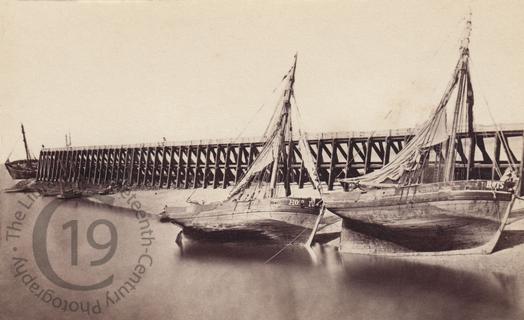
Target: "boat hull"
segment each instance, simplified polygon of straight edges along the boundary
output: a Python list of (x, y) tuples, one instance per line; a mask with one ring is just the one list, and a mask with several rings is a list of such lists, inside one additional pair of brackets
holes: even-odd
[(18, 160), (14, 161), (5, 163), (6, 168), (13, 180), (14, 179), (27, 179), (36, 178), (38, 162), (37, 160)]
[[(275, 198), (249, 201), (229, 201), (204, 204), (191, 204), (186, 207), (166, 207), (164, 217), (186, 229), (203, 232), (229, 231), (233, 230), (238, 231), (267, 232), (271, 229), (285, 229), (292, 225), (294, 230), (312, 229), (320, 212), (321, 201), (317, 199), (305, 198)], [(277, 234), (277, 230), (273, 230)]]
[(324, 199), (327, 208), (344, 219), (341, 237), (341, 250), (348, 252), (371, 253), (441, 252), (451, 252), (481, 248), (492, 241), (505, 222), (507, 209), (512, 197), (510, 192), (498, 190), (487, 190), (486, 185), (478, 182), (472, 183), (465, 182), (446, 184), (430, 184), (389, 190), (381, 189), (372, 189), (363, 194), (358, 191), (326, 195)]

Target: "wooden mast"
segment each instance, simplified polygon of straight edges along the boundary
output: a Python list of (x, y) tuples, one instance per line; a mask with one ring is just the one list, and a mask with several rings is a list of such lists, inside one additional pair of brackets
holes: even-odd
[(294, 59), (293, 71), (292, 71), (289, 90), (286, 92), (287, 96), (285, 100), (285, 107), (287, 114), (288, 122), (287, 120), (288, 130), (288, 135), (289, 139), (288, 144), (288, 152), (286, 157), (285, 150), (285, 146), (282, 142), (283, 156), (285, 160), (284, 172), (284, 176), (285, 196), (287, 197), (291, 195), (290, 178), (291, 170), (291, 166), (293, 151), (293, 146), (292, 142), (293, 136), (292, 120), (291, 115), (291, 103), (290, 101), (293, 94), (293, 89), (295, 78), (295, 74), (297, 59), (297, 54), (295, 54)]
[[(283, 106), (281, 116), (281, 124), (279, 144), (277, 147), (278, 153), (275, 157), (273, 164), (270, 185), (270, 197), (274, 197), (275, 195), (277, 181), (279, 161), (281, 155), (282, 155), (284, 167), (284, 183), (286, 190), (286, 197), (291, 194), (289, 182), (289, 171), (287, 167), (287, 159), (285, 149), (286, 128), (290, 119), (291, 103), (290, 103), (295, 77), (295, 72), (297, 60), (297, 55), (295, 54), (293, 67), (288, 74), (289, 78), (288, 80), (289, 84), (284, 93)], [(291, 125), (289, 125), (289, 132), (291, 133)], [(290, 138), (291, 141), (291, 134)]]
[(29, 160), (30, 162), (31, 158), (30, 152), (28, 147), (23, 124), (21, 124), (21, 128), (22, 132), (24, 145), (26, 154), (26, 158), (28, 162)]
[[(457, 97), (453, 116), (451, 132), (448, 142), (448, 148), (446, 154), (446, 159), (444, 171), (444, 182), (454, 181), (455, 176), (455, 163), (456, 155), (455, 150), (457, 141), (457, 131), (460, 119), (461, 111), (466, 100), (464, 98), (470, 88), (468, 64), (469, 60), (469, 45), (471, 30), (471, 12), (466, 25), (465, 35), (461, 44), (461, 55), (459, 67), (460, 69)], [(468, 117), (472, 122), (472, 111), (468, 109)], [(472, 130), (472, 128), (468, 128), (468, 132)]]

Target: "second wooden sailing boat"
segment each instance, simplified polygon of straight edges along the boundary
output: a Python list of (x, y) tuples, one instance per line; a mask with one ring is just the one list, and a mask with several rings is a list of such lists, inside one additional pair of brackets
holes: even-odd
[[(443, 252), (448, 253), (491, 253), (504, 227), (520, 185), (516, 186), (516, 168), (511, 166), (499, 180), (475, 174), (471, 157), (468, 163), (457, 165), (455, 153), (463, 151), (462, 140), (457, 138), (462, 135), (471, 143), (470, 152), (474, 152), (475, 140), (473, 129), (473, 108), (474, 100), (469, 65), (469, 40), (471, 29), (470, 19), (460, 49), (460, 58), (454, 70), (452, 78), (441, 100), (431, 116), (392, 161), (380, 169), (362, 176), (340, 180), (348, 190), (341, 192), (325, 193), (323, 199), (327, 208), (344, 219), (342, 235), (342, 250), (347, 252), (388, 254), (397, 253)], [(446, 117), (446, 106), (456, 88), (456, 100), (451, 127), (448, 132)]]
[[(293, 152), (289, 147), (293, 134), (292, 130), (297, 130), (297, 124), (292, 124), (292, 108), (293, 87), (295, 79), (296, 55), (294, 64), (284, 78), (285, 83), (273, 117), (266, 131), (266, 140), (259, 154), (238, 183), (229, 193), (228, 197), (223, 201), (208, 203), (191, 203), (189, 207), (166, 207), (164, 218), (168, 218), (186, 228), (206, 230), (257, 229), (257, 223), (264, 221), (276, 221), (307, 228), (312, 228), (319, 214), (321, 203), (320, 198), (304, 198), (291, 196), (290, 176), (291, 152)], [(309, 145), (303, 132), (299, 129), (299, 141), (298, 145), (304, 166), (308, 172), (313, 185), (320, 193), (321, 189), (313, 158), (310, 152)], [(280, 177), (283, 183), (277, 183)]]

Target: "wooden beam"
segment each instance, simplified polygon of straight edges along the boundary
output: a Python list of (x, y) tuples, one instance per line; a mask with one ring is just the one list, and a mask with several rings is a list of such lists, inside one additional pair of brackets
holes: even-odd
[(476, 143), (479, 148), (479, 149), (482, 154), (482, 159), (483, 157), (482, 163), (489, 164), (493, 162), (490, 156), (487, 151), (484, 140), (484, 137), (482, 136), (476, 136)]
[(194, 171), (193, 184), (193, 188), (197, 188), (199, 185), (198, 176), (199, 178), (199, 166), (201, 155), (201, 144), (197, 145), (196, 154), (195, 167)]
[(96, 180), (97, 174), (99, 171), (99, 155), (100, 149), (97, 149), (93, 150), (93, 171), (91, 176), (89, 180), (92, 184), (96, 184)]
[(172, 174), (173, 168), (175, 161), (175, 148), (176, 147), (172, 146), (170, 148), (170, 155), (168, 168), (167, 183), (167, 187), (168, 189), (171, 187), (172, 179)]
[(502, 145), (507, 156), (508, 160), (511, 163), (517, 163), (517, 161), (516, 157), (512, 151), (509, 144), (509, 141), (504, 132), (501, 132), (500, 136), (501, 134), (504, 143)]
[(129, 177), (129, 181), (130, 181), (129, 185), (133, 186), (137, 181), (136, 182), (138, 174), (137, 176), (133, 173), (138, 170), (136, 170), (134, 169), (138, 167), (137, 160), (137, 155), (139, 155), (139, 149), (137, 148), (132, 148), (130, 167)]
[(321, 175), (321, 165), (323, 161), (323, 157), (322, 154), (323, 150), (322, 143), (323, 143), (319, 138), (317, 141), (317, 147), (316, 162), (316, 169), (319, 175)]
[(373, 142), (371, 138), (368, 138), (366, 144), (367, 144), (365, 148), (364, 168), (364, 173), (368, 173), (369, 171), (369, 165), (371, 161), (371, 149), (372, 149), (371, 145)]
[(388, 164), (390, 160), (391, 150), (391, 136), (388, 135), (385, 139), (384, 144), (385, 142), (385, 148), (384, 152), (383, 165), (384, 165)]
[(86, 151), (87, 150), (82, 150), (80, 153), (80, 158), (78, 171), (78, 175), (77, 182), (84, 182), (85, 170), (85, 163), (86, 161), (84, 156)]
[(69, 150), (65, 150), (65, 161), (64, 159), (65, 165), (65, 170), (64, 174), (66, 177), (66, 181), (71, 182), (70, 170), (71, 166), (71, 162), (72, 152)]
[(209, 144), (206, 146), (205, 161), (203, 175), (203, 188), (207, 188), (208, 184), (208, 177), (207, 179), (208, 174), (210, 171), (209, 165), (211, 164), (209, 163), (210, 159), (211, 147)]
[(182, 185), (181, 184), (180, 178), (182, 170), (182, 166), (184, 165), (183, 156), (183, 148), (184, 147), (180, 146), (178, 148), (178, 162), (176, 174), (176, 182), (175, 187), (178, 188)]
[(122, 172), (122, 181), (121, 185), (128, 185), (128, 179), (129, 165), (130, 149), (126, 147), (125, 150), (124, 164)]
[(42, 158), (42, 163), (39, 163), (40, 171), (41, 171), (39, 180), (44, 181), (46, 180), (46, 172), (45, 172), (47, 164), (47, 152), (45, 151), (41, 151), (40, 154)]
[(335, 172), (335, 163), (338, 162), (337, 155), (337, 147), (333, 138), (331, 142), (332, 146), (332, 151), (331, 155), (329, 172), (328, 179), (328, 190), (333, 190), (334, 183), (335, 177), (336, 179)]
[(148, 186), (148, 184), (151, 180), (151, 176), (149, 175), (151, 152), (152, 148), (151, 147), (147, 147), (145, 153), (146, 157), (144, 175), (144, 179), (143, 184), (144, 186)]
[(36, 181), (39, 181), (41, 176), (42, 167), (43, 159), (43, 154), (44, 153), (40, 152), (37, 164), (37, 170)]
[(121, 157), (122, 147), (120, 147), (115, 149), (115, 159), (113, 167), (112, 179), (115, 185), (119, 185), (120, 172), (121, 166)]
[(76, 181), (76, 177), (75, 175), (77, 166), (78, 156), (78, 151), (76, 150), (72, 151), (71, 150), (72, 154), (71, 162), (70, 173), (69, 174), (71, 178), (71, 182), (75, 182)]
[(106, 185), (108, 182), (109, 169), (111, 164), (111, 150), (109, 147), (107, 150), (106, 148), (106, 153), (107, 159), (105, 162), (104, 178), (103, 181)]
[(472, 175), (475, 162), (475, 154), (476, 142), (476, 138), (473, 134), (470, 138), (470, 142), (468, 156), (468, 160), (467, 158), (468, 163), (468, 167), (466, 173), (466, 180), (469, 180), (471, 175)]
[(86, 168), (85, 172), (85, 177), (84, 182), (86, 183), (90, 183), (90, 176), (92, 172), (92, 154), (93, 150), (91, 149), (87, 149), (86, 154), (86, 160), (85, 164)]
[(153, 152), (153, 163), (151, 173), (152, 171), (151, 178), (151, 186), (155, 186), (156, 180), (156, 175), (158, 163), (159, 152), (159, 148), (157, 147), (151, 149)]
[(106, 149), (104, 148), (100, 150), (99, 166), (97, 174), (97, 184), (102, 184), (103, 180), (103, 177), (106, 165), (105, 161), (106, 153)]
[[(383, 163), (384, 159), (384, 148), (381, 142), (382, 141), (377, 141), (371, 140), (371, 146), (378, 156), (382, 161)], [(378, 146), (377, 144), (378, 142)]]
[(230, 155), (230, 151), (231, 147), (230, 144), (227, 144), (225, 154), (225, 162), (224, 169), (223, 173), (222, 186), (224, 189), (227, 188), (228, 184), (228, 175), (227, 175), (229, 168), (229, 163), (230, 163), (229, 159)]
[(220, 161), (220, 154), (221, 146), (217, 144), (216, 148), (215, 157), (215, 170), (213, 180), (213, 189), (216, 189), (218, 186), (218, 176)]
[(164, 168), (166, 160), (166, 148), (165, 144), (162, 148), (162, 157), (159, 170), (160, 170), (160, 174), (158, 187), (161, 188), (163, 187), (163, 184), (165, 180)]
[(365, 163), (366, 161), (366, 157), (367, 151), (366, 142), (361, 142), (362, 144), (362, 148), (365, 150), (363, 151), (359, 148), (358, 143), (357, 141), (354, 141), (352, 145), (353, 149), (354, 150), (355, 150), (362, 161), (362, 163)]
[(187, 189), (189, 186), (189, 179), (191, 167), (192, 164), (191, 164), (193, 152), (192, 146), (189, 146), (187, 149), (187, 158), (184, 177), (184, 189)]
[(462, 164), (467, 164), (468, 162), (468, 160), (465, 154), (463, 146), (462, 141), (461, 139), (457, 139), (456, 144), (456, 150), (459, 155), (461, 159), (460, 159)]
[(500, 150), (501, 142), (498, 136), (499, 135), (495, 136), (494, 153), (494, 160), (492, 166), (492, 180), (496, 180), (496, 179), (500, 178), (500, 176), (496, 176), (497, 168), (500, 168)]
[(242, 144), (239, 144), (238, 149), (237, 157), (236, 157), (235, 176), (235, 184), (237, 184), (240, 178), (242, 172), (241, 169), (241, 165), (243, 149), (242, 150), (243, 146)]
[(56, 164), (57, 163), (55, 154), (57, 153), (55, 151), (51, 151), (50, 154), (51, 160), (50, 164), (51, 162), (50, 170), (49, 181), (54, 181), (54, 176)]

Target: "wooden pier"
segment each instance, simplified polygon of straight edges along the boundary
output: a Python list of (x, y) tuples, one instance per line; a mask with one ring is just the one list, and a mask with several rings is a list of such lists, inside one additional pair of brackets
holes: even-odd
[[(260, 138), (246, 138), (237, 140), (208, 140), (146, 144), (51, 148), (42, 149), (39, 156), (37, 180), (49, 182), (65, 181), (104, 186), (147, 188), (226, 188), (238, 182), (241, 177), (261, 150), (262, 143)], [(358, 176), (379, 168), (388, 163), (393, 156), (400, 151), (413, 134), (413, 129), (402, 129), (376, 132), (342, 132), (315, 134), (308, 134), (310, 147), (316, 159), (320, 179), (332, 190), (338, 178)], [(498, 177), (498, 173), (508, 167), (510, 162), (518, 164), (522, 153), (524, 124), (508, 124), (497, 127), (477, 126), (473, 143), (463, 135), (459, 135), (457, 167), (462, 167), (469, 177)], [(302, 188), (308, 181), (307, 173), (302, 165), (297, 141), (291, 141), (291, 155), (292, 165), (291, 182)], [(289, 152), (289, 141), (286, 148)]]

